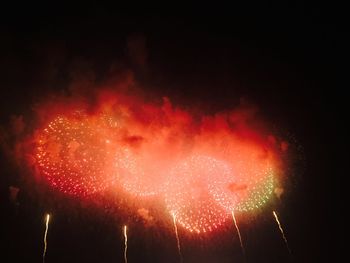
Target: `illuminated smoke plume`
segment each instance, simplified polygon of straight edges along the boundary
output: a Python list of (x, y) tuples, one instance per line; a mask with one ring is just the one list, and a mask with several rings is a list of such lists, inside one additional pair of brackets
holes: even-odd
[[(88, 95), (74, 95), (49, 100), (35, 107), (33, 120), (28, 121), (30, 127), (23, 138), (17, 141), (16, 152), (19, 156), (33, 172), (35, 179), (46, 182), (52, 189), (68, 195), (82, 198), (92, 194), (112, 193), (118, 198), (132, 202), (144, 200), (164, 209), (171, 215), (176, 216), (176, 224), (194, 233), (204, 233), (212, 231), (223, 225), (232, 212), (251, 212), (262, 207), (273, 197), (272, 192), (282, 184), (281, 171), (282, 167), (280, 153), (287, 151), (289, 145), (270, 133), (268, 127), (258, 116), (258, 111), (255, 107), (244, 105), (234, 110), (211, 115), (202, 113), (196, 109), (192, 110), (174, 106), (167, 97), (154, 101), (146, 100), (136, 88), (131, 91), (127, 88), (138, 84), (126, 73), (124, 79), (104, 84), (91, 90)], [(134, 210), (148, 222), (154, 219), (144, 209)], [(18, 130), (23, 133), (23, 119), (17, 119)]]
[(281, 187), (277, 187), (274, 189), (274, 193), (278, 199), (280, 199), (284, 192), (284, 189)]

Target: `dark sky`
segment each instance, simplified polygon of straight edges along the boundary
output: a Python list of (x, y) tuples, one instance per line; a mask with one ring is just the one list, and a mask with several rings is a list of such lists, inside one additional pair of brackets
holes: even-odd
[[(211, 112), (226, 110), (237, 105), (242, 97), (254, 102), (261, 110), (263, 115), (290, 138), (294, 137), (304, 160), (297, 163), (289, 195), (278, 207), (293, 251), (292, 262), (318, 262), (322, 259), (333, 257), (333, 239), (336, 228), (332, 228), (333, 199), (337, 188), (341, 185), (341, 175), (337, 171), (336, 156), (344, 154), (337, 148), (344, 141), (339, 131), (344, 125), (340, 114), (345, 107), (342, 103), (344, 98), (339, 76), (344, 72), (342, 58), (344, 33), (341, 28), (342, 8), (316, 1), (299, 3), (267, 3), (226, 6), (187, 6), (182, 8), (170, 6), (162, 10), (149, 6), (124, 12), (121, 7), (104, 6), (74, 7), (57, 3), (50, 6), (20, 6), (4, 7), (1, 11), (0, 38), (0, 123), (1, 131), (6, 130), (12, 115), (27, 115), (33, 104), (50, 93), (65, 90), (68, 82), (83, 75), (100, 81), (121, 69), (133, 70), (136, 79), (152, 94), (169, 96), (176, 103), (184, 106), (195, 105)], [(122, 262), (122, 237), (119, 229), (123, 219), (99, 212), (75, 202), (69, 202), (63, 197), (51, 202), (41, 200), (44, 195), (48, 199), (52, 194), (36, 194), (37, 188), (24, 186), (23, 177), (6, 154), (2, 151), (0, 174), (0, 212), (1, 262), (36, 262), (41, 261), (43, 225), (43, 215), (48, 209), (56, 212), (50, 235), (47, 262)], [(134, 232), (134, 238), (130, 240), (129, 262), (177, 262), (176, 245), (171, 232), (157, 228), (144, 228), (140, 222), (130, 222)], [(243, 236), (246, 240), (248, 262), (289, 262), (288, 256), (274, 224), (266, 213), (252, 226), (243, 226)], [(184, 262), (243, 262), (239, 250), (229, 233), (211, 241), (201, 240), (184, 240)], [(20, 187), (19, 205), (14, 205), (8, 198), (8, 189), (10, 185)]]

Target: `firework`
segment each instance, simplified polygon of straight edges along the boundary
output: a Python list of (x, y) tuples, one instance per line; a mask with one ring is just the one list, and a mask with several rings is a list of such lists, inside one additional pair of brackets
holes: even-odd
[(251, 211), (261, 207), (268, 202), (271, 197), (274, 187), (274, 173), (270, 159), (263, 155), (263, 151), (256, 145), (246, 145), (241, 143), (237, 143), (229, 148), (228, 151), (227, 156), (221, 158), (230, 166), (231, 172), (229, 173), (222, 173), (220, 177), (213, 183), (209, 185), (209, 189), (214, 198), (220, 205), (224, 207), (227, 212), (236, 211)]
[(291, 254), (291, 250), (289, 246), (288, 242), (282, 227), (280, 221), (279, 221), (277, 213), (274, 211), (273, 210), (273, 215), (278, 226), (281, 233), (283, 239), (285, 243), (288, 250), (289, 254)]
[(177, 246), (180, 259), (180, 262), (183, 262), (183, 257), (182, 255), (180, 242), (179, 238), (178, 231), (176, 223), (176, 216), (173, 214), (172, 214), (174, 229), (176, 237), (177, 242)]
[(95, 120), (84, 118), (77, 118), (57, 117), (47, 125), (44, 129), (40, 131), (37, 141), (36, 156), (39, 170), (45, 177), (52, 186), (65, 193), (82, 196), (104, 190), (112, 183), (112, 171), (108, 169), (112, 166), (108, 165), (110, 162), (109, 157), (112, 147), (111, 142), (106, 133)]
[(227, 214), (217, 203), (209, 193), (208, 188), (208, 183), (215, 183), (215, 178), (224, 173), (230, 173), (230, 168), (223, 163), (211, 157), (194, 155), (180, 163), (171, 171), (171, 178), (167, 186), (166, 197), (166, 201), (167, 207), (171, 214), (175, 215), (178, 223), (191, 232), (202, 233), (209, 232), (217, 228), (225, 222), (227, 218)]
[(241, 211), (245, 211), (245, 212), (254, 210), (260, 208), (266, 204), (269, 200), (271, 197), (273, 191), (274, 185), (274, 178), (272, 170), (265, 172), (266, 177), (256, 181), (256, 185), (255, 186), (251, 186), (251, 190), (246, 198), (242, 200), (236, 206), (236, 210)]
[(124, 243), (124, 262), (126, 263), (128, 262), (127, 257), (128, 242), (127, 231), (127, 227), (125, 224), (123, 227)]
[[(231, 214), (240, 239), (243, 254), (244, 250), (234, 212), (251, 212), (261, 207), (268, 202), (278, 181), (279, 168), (275, 146), (280, 144), (263, 126), (260, 131), (260, 122), (255, 123), (256, 108), (246, 108), (210, 116), (199, 113), (194, 115), (173, 105), (165, 98), (162, 105), (149, 103), (139, 97), (105, 91), (97, 93), (97, 105), (76, 105), (74, 98), (72, 104), (67, 108), (58, 103), (57, 110), (51, 110), (47, 107), (40, 110), (46, 113), (42, 116), (43, 126), (36, 129), (28, 141), (34, 140), (34, 153), (30, 143), (28, 156), (35, 158), (36, 171), (53, 187), (64, 193), (81, 197), (104, 191), (108, 188), (115, 190), (112, 192), (128, 202), (134, 201), (134, 197), (155, 206), (161, 200), (173, 218), (179, 251), (181, 253), (177, 230), (180, 226), (193, 233), (205, 233), (210, 232), (223, 225)], [(127, 244), (127, 229), (125, 225), (123, 231), (125, 238), (125, 261)], [(56, 103), (48, 103), (49, 107)]]
[(50, 218), (50, 214), (48, 214), (46, 215), (45, 224), (45, 229), (44, 238), (44, 242), (43, 257), (42, 255), (43, 259), (43, 263), (45, 263), (45, 259), (47, 248), (47, 237), (49, 225)]

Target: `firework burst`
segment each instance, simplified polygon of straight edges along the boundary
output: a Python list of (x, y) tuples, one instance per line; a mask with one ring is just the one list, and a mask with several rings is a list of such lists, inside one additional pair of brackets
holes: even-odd
[(79, 118), (56, 117), (55, 119), (48, 123), (44, 129), (39, 131), (39, 135), (37, 140), (36, 155), (39, 171), (46, 178), (50, 185), (64, 193), (81, 196), (83, 196), (104, 190), (112, 184), (113, 179), (112, 172), (109, 168), (110, 157), (112, 148), (111, 142), (105, 130), (94, 120), (79, 117)]
[(176, 166), (176, 168), (172, 170), (171, 175), (172, 180), (168, 183), (166, 194), (166, 202), (168, 210), (174, 215), (175, 215), (178, 223), (191, 232), (202, 233), (209, 232), (217, 228), (225, 222), (228, 216), (226, 212), (221, 208), (210, 194), (208, 190), (208, 183), (214, 183), (217, 176), (224, 173), (230, 173), (229, 167), (223, 163), (211, 157), (195, 155), (185, 160)]
[(215, 182), (209, 185), (210, 192), (218, 203), (225, 208), (228, 213), (235, 211), (246, 212), (254, 210), (261, 207), (268, 202), (273, 192), (274, 186), (274, 172), (271, 158), (269, 157), (259, 145), (237, 143), (228, 149), (227, 156), (222, 157), (230, 167), (231, 171), (230, 173), (221, 173)]

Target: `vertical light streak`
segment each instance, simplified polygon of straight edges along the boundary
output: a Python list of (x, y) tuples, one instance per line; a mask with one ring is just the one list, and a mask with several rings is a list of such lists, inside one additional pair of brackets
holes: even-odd
[(183, 262), (183, 258), (182, 255), (180, 242), (179, 238), (178, 231), (176, 223), (176, 217), (174, 213), (172, 213), (173, 222), (176, 238), (177, 242), (177, 246), (180, 259), (180, 262)]
[(128, 243), (127, 245), (128, 240), (127, 233), (127, 227), (125, 224), (123, 228), (124, 240), (124, 262), (126, 263), (128, 262), (127, 257), (127, 253)]
[(280, 231), (282, 235), (284, 241), (288, 250), (289, 254), (291, 254), (291, 250), (288, 243), (287, 239), (284, 233), (284, 231), (278, 218), (278, 216), (276, 212), (274, 210), (273, 213), (275, 220), (277, 223)]
[(45, 263), (45, 259), (47, 248), (47, 237), (49, 224), (50, 218), (50, 214), (46, 214), (45, 227), (46, 225), (45, 229), (44, 238), (44, 243), (43, 258), (43, 263)]
[(235, 227), (237, 231), (240, 243), (240, 244), (242, 251), (244, 258), (245, 256), (245, 250), (242, 240), (240, 231), (235, 217), (234, 210), (232, 210), (232, 216)]

